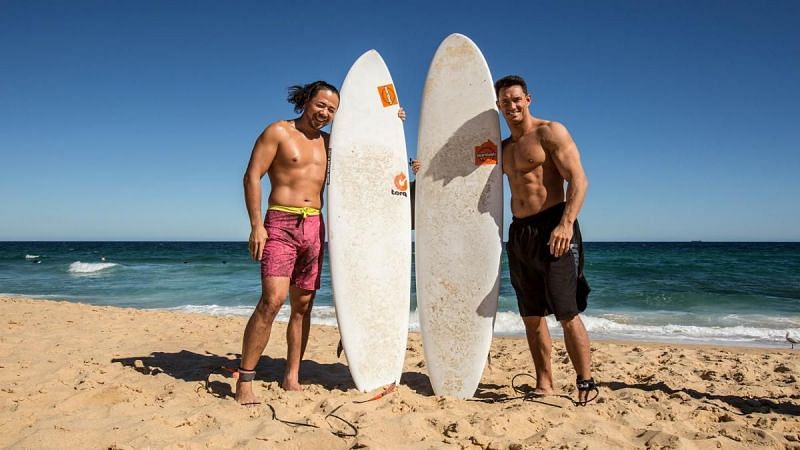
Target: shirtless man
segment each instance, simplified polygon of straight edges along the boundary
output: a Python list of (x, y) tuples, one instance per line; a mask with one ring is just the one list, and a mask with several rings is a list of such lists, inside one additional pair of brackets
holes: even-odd
[(583, 405), (592, 400), (589, 395), (597, 392), (597, 386), (592, 377), (589, 338), (579, 314), (585, 310), (589, 287), (583, 275), (583, 246), (577, 219), (587, 191), (588, 181), (581, 164), (578, 148), (565, 127), (560, 123), (533, 117), (530, 111), (531, 98), (524, 80), (517, 76), (507, 76), (495, 82), (497, 105), (511, 132), (511, 136), (503, 141), (503, 170), (509, 181), (511, 193), (511, 208), (514, 218), (509, 230), (508, 252), (510, 276), (517, 295), (519, 310), (526, 328), (526, 333), (536, 372), (536, 394), (546, 395), (554, 392), (551, 359), (552, 340), (544, 317), (553, 313), (563, 329), (567, 351), (577, 373), (578, 404)]
[[(243, 405), (258, 404), (252, 388), (257, 363), (269, 340), (272, 324), (288, 293), (290, 298), (291, 311), (287, 331), (287, 360), (282, 386), (285, 390), (300, 390), (299, 369), (309, 336), (311, 312), (316, 291), (320, 286), (325, 228), (320, 212), (323, 191), (327, 170), (329, 134), (320, 130), (332, 121), (339, 106), (339, 93), (335, 87), (322, 80), (302, 86), (290, 86), (288, 100), (300, 118), (278, 121), (268, 126), (256, 140), (244, 178), (245, 199), (251, 226), (249, 249), (252, 259), (261, 262), (262, 293), (259, 302), (249, 320), (244, 333), (242, 353), (236, 388), (236, 400)], [(269, 175), (271, 187), (266, 220), (261, 219), (261, 177)], [(405, 121), (405, 111), (400, 107), (397, 116)]]
[[(309, 335), (311, 311), (315, 293), (319, 287), (323, 255), (324, 225), (320, 212), (327, 167), (329, 135), (320, 130), (332, 121), (339, 106), (339, 93), (335, 87), (321, 80), (302, 86), (291, 86), (288, 99), (300, 117), (292, 120), (280, 120), (269, 125), (256, 140), (244, 178), (245, 199), (251, 226), (249, 249), (252, 259), (261, 262), (262, 293), (259, 301), (247, 324), (244, 334), (241, 359), (236, 387), (236, 399), (242, 405), (258, 404), (252, 388), (256, 365), (269, 340), (272, 324), (288, 293), (290, 298), (291, 313), (287, 329), (287, 360), (282, 386), (285, 390), (300, 390), (299, 368)], [(261, 178), (268, 173), (271, 187), (266, 218), (262, 221), (261, 204)]]

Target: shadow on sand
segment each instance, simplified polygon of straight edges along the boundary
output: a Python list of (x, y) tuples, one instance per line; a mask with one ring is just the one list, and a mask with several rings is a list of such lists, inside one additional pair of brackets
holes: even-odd
[[(176, 379), (191, 382), (206, 382), (208, 391), (219, 397), (233, 396), (229, 383), (209, 381), (210, 374), (217, 373), (228, 376), (237, 368), (240, 355), (230, 353), (223, 356), (210, 353), (202, 354), (182, 350), (176, 353), (162, 352), (154, 352), (146, 356), (136, 356), (112, 359), (111, 363), (118, 363), (131, 368), (144, 375), (155, 375), (161, 372)], [(318, 385), (328, 390), (336, 389), (346, 391), (355, 387), (346, 365), (339, 363), (321, 364), (311, 360), (303, 360), (301, 364), (301, 383), (305, 385)], [(256, 380), (281, 383), (286, 363), (285, 358), (277, 359), (262, 355), (256, 368), (257, 372)]]
[(407, 386), (416, 393), (423, 396), (430, 396), (434, 395), (428, 375), (418, 372), (404, 372), (401, 377), (400, 383)]
[(738, 412), (730, 411), (734, 413), (744, 415), (754, 413), (775, 413), (794, 416), (800, 416), (800, 405), (786, 401), (777, 401), (773, 399), (765, 398), (747, 397), (731, 395), (721, 395), (701, 392), (696, 390), (687, 388), (675, 389), (662, 382), (650, 384), (641, 383), (635, 384), (630, 384), (619, 382), (609, 382), (602, 385), (610, 390), (633, 389), (638, 389), (649, 392), (656, 391), (660, 391), (668, 395), (672, 395), (677, 393), (682, 392), (695, 399), (709, 403), (715, 406), (723, 406), (712, 401), (720, 401), (738, 410)]
[[(136, 371), (143, 375), (151, 376), (161, 373), (186, 382), (204, 382), (209, 393), (221, 398), (232, 397), (231, 382), (226, 382), (210, 380), (210, 374), (219, 374), (229, 377), (232, 371), (236, 369), (240, 355), (231, 353), (224, 355), (217, 355), (210, 353), (200, 354), (185, 350), (176, 353), (162, 352), (154, 352), (146, 356), (135, 356), (111, 359), (111, 363), (119, 363)], [(337, 390), (346, 391), (355, 388), (347, 366), (341, 363), (321, 364), (311, 360), (304, 360), (301, 364), (301, 382), (305, 385), (317, 385), (329, 391)], [(256, 381), (281, 383), (286, 362), (284, 358), (277, 359), (262, 355), (256, 368), (257, 374)], [(418, 395), (429, 397), (435, 395), (428, 375), (420, 372), (406, 371), (401, 376), (401, 384), (407, 386)], [(482, 383), (478, 387), (474, 399), (478, 401), (491, 402), (501, 402), (522, 398), (517, 396), (511, 397), (502, 391), (508, 386)], [(640, 387), (623, 385), (619, 389), (626, 387)], [(792, 404), (795, 412), (799, 409)]]

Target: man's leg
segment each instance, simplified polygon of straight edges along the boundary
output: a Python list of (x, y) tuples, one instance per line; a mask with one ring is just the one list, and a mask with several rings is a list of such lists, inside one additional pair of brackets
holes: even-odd
[[(262, 277), (262, 294), (259, 302), (249, 320), (244, 333), (240, 368), (249, 370), (254, 369), (269, 340), (272, 324), (286, 298), (289, 287), (289, 277)], [(253, 403), (257, 401), (252, 388), (252, 382), (237, 381), (236, 390), (236, 399), (240, 404)]]
[(528, 344), (533, 358), (537, 379), (535, 392), (541, 394), (549, 394), (553, 393), (553, 383), (551, 361), (551, 354), (552, 344), (551, 339), (545, 318), (538, 316), (528, 316), (522, 318), (525, 325)]
[(287, 362), (282, 387), (286, 390), (302, 390), (299, 380), (299, 371), (300, 365), (306, 346), (309, 334), (311, 313), (315, 291), (310, 291), (292, 286), (290, 290), (291, 314), (287, 328)]
[[(592, 377), (590, 347), (588, 334), (582, 321), (579, 315), (575, 315), (570, 319), (560, 321), (562, 327), (564, 331), (564, 338), (567, 351), (575, 369), (578, 378), (582, 380), (587, 380)], [(579, 401), (585, 401), (589, 393), (587, 392), (579, 392)]]

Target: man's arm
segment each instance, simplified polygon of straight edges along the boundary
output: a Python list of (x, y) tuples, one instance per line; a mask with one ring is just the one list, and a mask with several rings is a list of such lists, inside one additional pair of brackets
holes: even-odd
[(542, 130), (542, 144), (552, 158), (559, 173), (568, 184), (566, 194), (566, 202), (565, 209), (560, 222), (551, 234), (549, 243), (551, 252), (554, 256), (559, 257), (567, 251), (573, 235), (573, 226), (583, 205), (588, 186), (588, 180), (581, 164), (578, 148), (568, 131), (563, 125), (557, 122), (552, 122)]
[(249, 239), (249, 249), (251, 257), (256, 261), (260, 260), (268, 235), (263, 223), (261, 212), (261, 180), (269, 169), (277, 153), (280, 134), (282, 130), (279, 124), (275, 123), (266, 128), (257, 139), (252, 150), (251, 157), (243, 179), (245, 199), (246, 206), (251, 226), (251, 231)]

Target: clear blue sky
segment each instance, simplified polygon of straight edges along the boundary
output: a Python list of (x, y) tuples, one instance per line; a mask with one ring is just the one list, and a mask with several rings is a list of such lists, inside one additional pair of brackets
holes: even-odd
[(285, 99), (287, 86), (322, 79), (340, 85), (350, 65), (362, 52), (375, 47), (386, 60), (409, 118), (405, 126), (410, 156), (415, 154), (421, 94), (429, 62), (442, 39), (452, 32), (467, 34), (481, 47), (495, 78), (513, 73), (525, 76), (533, 93), (533, 115), (565, 123), (578, 143), (591, 186), (580, 218), (586, 241), (691, 240), (800, 240), (799, 180), (800, 152), (796, 131), (800, 122), (800, 2), (699, 1), (509, 2), (498, 8), (485, 8), (492, 2), (324, 2), (112, 1), (0, 1), (0, 240), (247, 240), (249, 230), (240, 182), (255, 138), (267, 123), (294, 115)]

